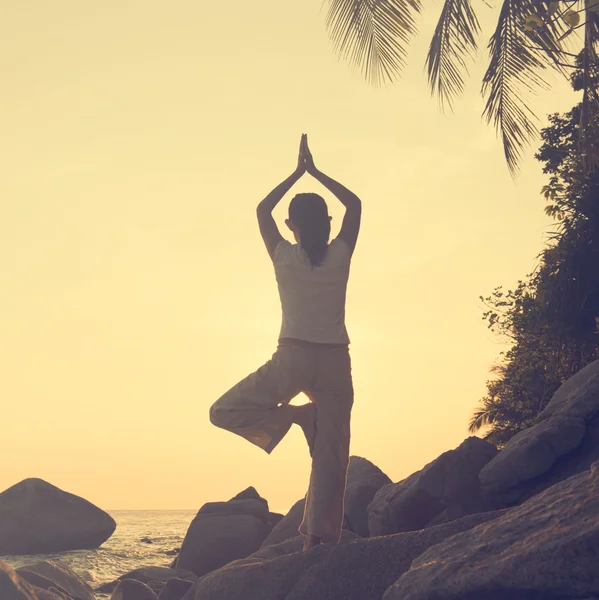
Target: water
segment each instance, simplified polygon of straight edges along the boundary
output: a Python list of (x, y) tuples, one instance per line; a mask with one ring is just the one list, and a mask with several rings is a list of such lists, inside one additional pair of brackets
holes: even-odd
[[(23, 556), (3, 556), (2, 559), (16, 568), (43, 560), (56, 560), (66, 565), (94, 588), (102, 584), (109, 582), (134, 569), (144, 566), (170, 566), (176, 557), (167, 555), (166, 552), (181, 547), (186, 532), (197, 511), (188, 510), (178, 511), (107, 511), (116, 521), (117, 527), (113, 535), (97, 550), (80, 550), (60, 553)], [(153, 541), (150, 545), (140, 540), (146, 537)]]

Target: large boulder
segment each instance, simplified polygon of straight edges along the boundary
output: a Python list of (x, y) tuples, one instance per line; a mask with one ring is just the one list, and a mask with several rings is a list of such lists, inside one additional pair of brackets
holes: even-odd
[(115, 521), (105, 512), (86, 500), (62, 490), (40, 479), (31, 478), (23, 481), (0, 493), (0, 555), (17, 555), (60, 552), (69, 550), (97, 548), (112, 535), (116, 527)]
[[(351, 456), (348, 467), (346, 488), (344, 500), (344, 516), (343, 529), (365, 537), (369, 536), (367, 506), (381, 487), (391, 482), (388, 476), (372, 463), (366, 459), (358, 456)], [(305, 503), (305, 498), (297, 501), (283, 518), (277, 522), (262, 545), (263, 547), (278, 544), (285, 540), (297, 537), (300, 525), (303, 518)]]
[(157, 596), (153, 590), (145, 584), (139, 581), (132, 579), (124, 579), (119, 581), (112, 594), (111, 600), (158, 600)]
[[(495, 497), (497, 503), (502, 502), (507, 505), (517, 503), (557, 481), (549, 474), (557, 468), (560, 480), (587, 468), (599, 453), (596, 432), (598, 426), (597, 417), (599, 413), (599, 361), (594, 361), (566, 381), (556, 392), (548, 405), (539, 415), (534, 425), (520, 432), (508, 441), (504, 449), (482, 469), (479, 476), (481, 484), (488, 495)], [(573, 457), (567, 460), (573, 452)]]
[(156, 566), (142, 567), (129, 572), (121, 576), (116, 580), (102, 585), (95, 589), (97, 593), (106, 594), (112, 593), (120, 581), (127, 579), (141, 582), (148, 586), (158, 595), (169, 580), (175, 578), (194, 582), (198, 577), (189, 570)]
[(481, 598), (493, 600), (581, 599), (599, 595), (599, 462), (590, 469), (548, 488), (519, 506), (505, 511), (500, 518), (445, 540), (418, 557), (409, 570), (384, 594), (384, 600), (457, 600)]
[(197, 576), (202, 576), (234, 560), (246, 557), (259, 549), (271, 529), (268, 504), (252, 487), (226, 502), (215, 502), (204, 504), (190, 525), (177, 558), (176, 566), (194, 572)]
[(278, 544), (288, 539), (297, 537), (299, 532), (299, 527), (303, 518), (305, 503), (305, 497), (295, 503), (284, 517), (277, 522), (263, 542), (261, 547), (264, 547)]
[(53, 588), (58, 591), (74, 600), (95, 600), (95, 595), (91, 587), (66, 566), (54, 560), (43, 561), (28, 565), (17, 569), (19, 576), (33, 585), (46, 590)]
[(181, 600), (192, 586), (193, 582), (178, 578), (170, 578), (164, 587), (161, 591), (159, 596), (159, 600)]
[(416, 530), (446, 522), (471, 514), (488, 511), (493, 508), (481, 492), (478, 476), (480, 471), (497, 453), (497, 449), (488, 442), (474, 436), (466, 439), (458, 448), (446, 452), (420, 470), (398, 483), (385, 485), (377, 493), (368, 507), (368, 520), (370, 536), (377, 536)]
[(369, 536), (368, 514), (367, 510), (368, 506), (381, 487), (390, 483), (390, 478), (371, 462), (364, 458), (357, 456), (351, 456), (349, 464), (347, 478), (347, 483), (344, 502), (344, 528), (365, 537)]
[[(403, 573), (408, 570), (413, 560), (431, 546), (455, 534), (498, 517), (502, 512), (495, 512), (468, 516), (456, 521), (426, 530), (376, 538), (358, 538), (346, 543), (320, 545), (306, 552), (285, 553), (276, 557), (228, 565), (199, 579), (182, 600), (335, 600), (380, 600), (385, 590)], [(259, 552), (269, 552), (265, 547)]]
[[(285, 540), (275, 545), (264, 546), (254, 553), (245, 558), (234, 561), (222, 567), (227, 568), (235, 566), (257, 563), (262, 563), (266, 560), (271, 560), (286, 555), (295, 554), (302, 551), (305, 539), (302, 535), (297, 537)], [(340, 543), (345, 543), (359, 539), (363, 539), (357, 534), (346, 530), (342, 530)]]
[(10, 566), (2, 561), (0, 561), (0, 600), (70, 600), (58, 591), (52, 590), (48, 591), (34, 586), (26, 581)]

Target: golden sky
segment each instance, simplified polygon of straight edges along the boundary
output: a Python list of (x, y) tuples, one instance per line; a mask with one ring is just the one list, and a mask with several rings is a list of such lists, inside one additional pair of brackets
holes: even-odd
[[(493, 364), (504, 346), (487, 328), (480, 299), (500, 284), (509, 289), (533, 269), (550, 227), (540, 190), (547, 180), (533, 156), (537, 143), (528, 150), (516, 183), (509, 175), (495, 130), (482, 120), (481, 78), (487, 63), (486, 44), (499, 12), (480, 4), (481, 48), (464, 97), (445, 115), (428, 89), (423, 62), (442, 3), (431, 3), (419, 21), (420, 33), (410, 48), (407, 67), (399, 83), (376, 90), (335, 55), (325, 29), (321, 0), (202, 2), (198, 0), (28, 1), (0, 3), (0, 165), (0, 394), (3, 417), (0, 423), (0, 491), (27, 477), (39, 477), (108, 509), (199, 508), (205, 501), (226, 500), (251, 484), (282, 512), (306, 492), (310, 463), (301, 431), (293, 429), (272, 456), (209, 423), (208, 407), (232, 385), (266, 361), (274, 351), (281, 320), (274, 272), (257, 228), (255, 205), (295, 168), (301, 132), (307, 133), (317, 167), (362, 197), (364, 221), (352, 264), (347, 309), (356, 396), (352, 420), (352, 453), (369, 458), (396, 482), (462, 441)], [(288, 201), (297, 191), (318, 191), (329, 202), (335, 236), (342, 216), (339, 203), (307, 174), (274, 211), (282, 231)], [(554, 76), (555, 88), (533, 100), (539, 115), (569, 109), (578, 96)]]

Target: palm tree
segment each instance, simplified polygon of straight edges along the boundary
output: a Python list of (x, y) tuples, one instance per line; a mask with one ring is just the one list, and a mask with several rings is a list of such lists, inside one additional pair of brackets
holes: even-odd
[[(488, 123), (492, 120), (502, 140), (507, 164), (512, 176), (516, 174), (523, 147), (538, 135), (537, 118), (525, 98), (525, 94), (549, 86), (540, 73), (546, 69), (553, 69), (567, 77), (570, 69), (581, 68), (583, 76), (583, 95), (578, 148), (585, 171), (590, 174), (599, 168), (599, 0), (503, 0), (496, 28), (488, 44), (490, 61), (482, 82), (482, 92), (487, 102), (483, 113)], [(375, 86), (397, 80), (405, 63), (406, 47), (415, 30), (415, 18), (421, 9), (421, 0), (330, 0), (326, 26), (336, 51), (353, 66), (361, 69), (369, 82)], [(480, 28), (471, 0), (446, 0), (430, 45), (426, 62), (430, 87), (439, 98), (442, 107), (451, 105), (455, 97), (462, 92), (468, 59), (474, 57)], [(581, 51), (576, 54), (564, 50), (564, 44), (573, 40), (569, 35), (582, 27), (584, 33)]]

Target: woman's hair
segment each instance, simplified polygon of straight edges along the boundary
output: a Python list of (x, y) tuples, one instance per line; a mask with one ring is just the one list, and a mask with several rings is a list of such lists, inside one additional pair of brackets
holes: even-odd
[(327, 252), (331, 226), (326, 203), (322, 197), (314, 193), (298, 193), (291, 201), (289, 207), (289, 218), (298, 228), (302, 248), (306, 251), (312, 266), (318, 266), (322, 264)]

